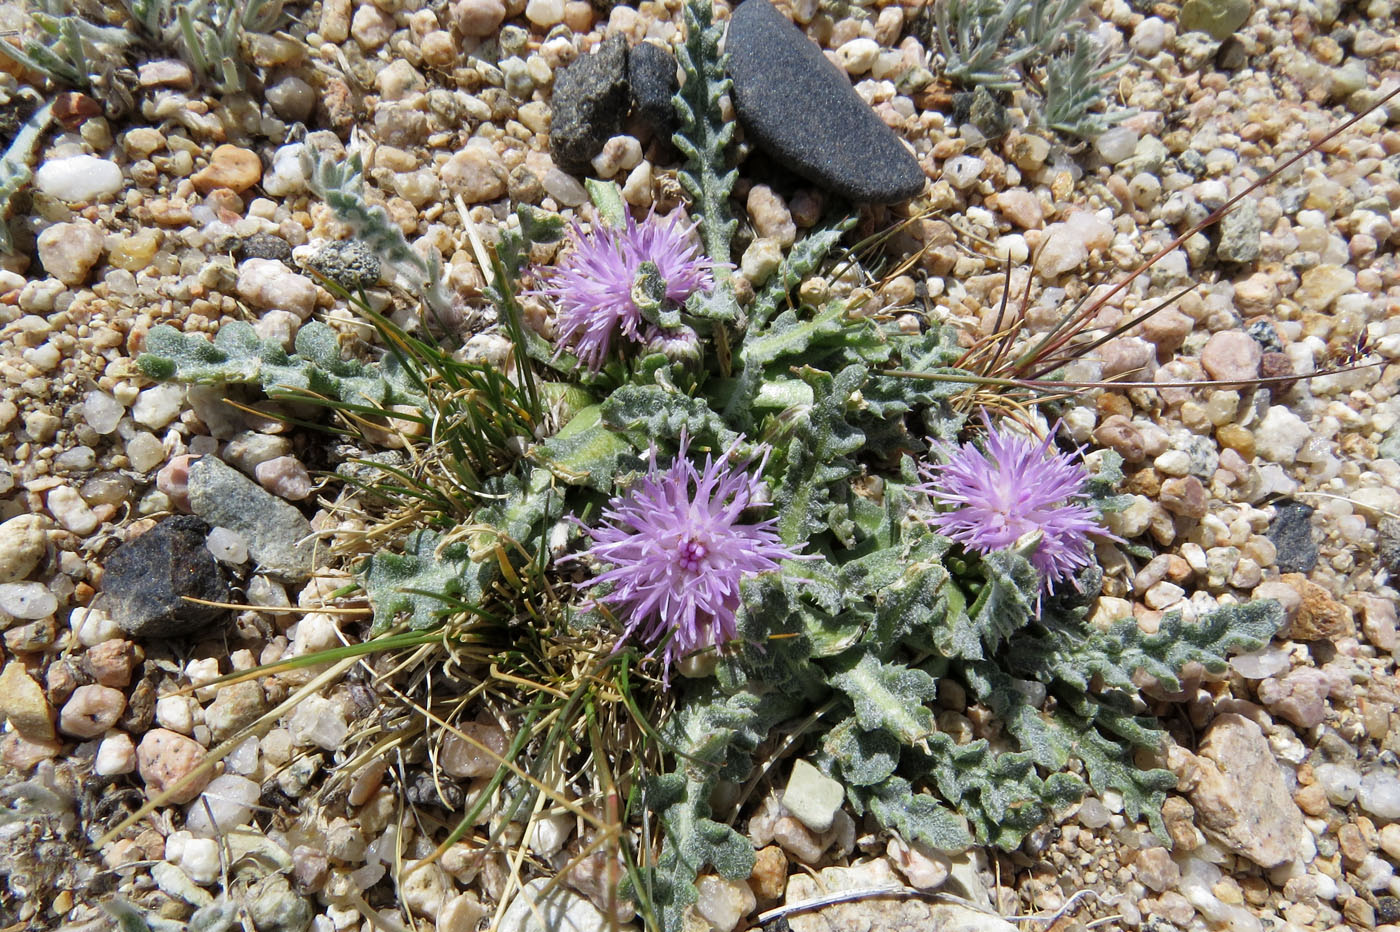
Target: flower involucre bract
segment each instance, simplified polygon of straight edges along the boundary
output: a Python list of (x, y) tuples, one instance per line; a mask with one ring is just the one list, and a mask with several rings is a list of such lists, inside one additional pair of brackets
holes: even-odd
[(651, 263), (664, 284), (665, 300), (680, 305), (694, 292), (712, 288), (712, 265), (700, 254), (691, 236), (695, 226), (675, 214), (665, 223), (650, 214), (640, 225), (629, 215), (624, 229), (598, 224), (586, 235), (576, 223), (573, 228), (574, 249), (556, 268), (545, 271), (539, 293), (550, 297), (559, 307), (558, 328), (561, 342), (571, 347), (585, 365), (596, 372), (603, 366), (617, 332), (634, 343), (644, 340), (642, 311), (633, 297), (642, 263)]
[(986, 425), (985, 453), (969, 442), (955, 448), (939, 445), (946, 462), (922, 467), (927, 481), (921, 488), (938, 504), (952, 509), (934, 514), (929, 521), (942, 533), (972, 551), (984, 554), (1013, 548), (1028, 535), (1038, 533), (1042, 537), (1030, 560), (1042, 577), (1046, 589), (1053, 594), (1056, 583), (1073, 580), (1077, 571), (1091, 564), (1092, 534), (1114, 537), (1101, 524), (1098, 511), (1084, 502), (1087, 473), (1073, 455), (1050, 450), (1054, 429), (1041, 441), (997, 430), (983, 412)]
[(600, 528), (584, 528), (594, 543), (582, 555), (611, 566), (588, 584), (611, 584), (611, 589), (597, 600), (614, 608), (625, 623), (624, 639), (635, 636), (648, 647), (671, 635), (663, 648), (666, 677), (676, 661), (694, 651), (723, 644), (737, 636), (735, 613), (740, 603), (740, 580), (778, 568), (780, 560), (796, 557), (773, 531), (776, 518), (741, 524), (741, 515), (750, 508), (766, 506), (760, 477), (767, 450), (758, 463), (728, 464), (737, 442), (717, 460), (708, 455), (700, 470), (688, 458), (688, 438), (682, 434), (679, 452), (669, 469), (659, 470), (653, 446), (648, 474), (627, 491), (614, 497), (605, 508)]

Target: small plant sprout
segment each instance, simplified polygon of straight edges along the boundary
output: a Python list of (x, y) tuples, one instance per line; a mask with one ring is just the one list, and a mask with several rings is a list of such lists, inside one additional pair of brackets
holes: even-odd
[(798, 557), (780, 541), (772, 517), (749, 525), (739, 520), (748, 509), (767, 507), (761, 476), (768, 452), (764, 447), (758, 460), (730, 465), (739, 443), (732, 444), (718, 460), (708, 455), (701, 470), (689, 459), (689, 437), (682, 434), (677, 455), (669, 469), (659, 470), (653, 446), (648, 473), (632, 488), (612, 498), (604, 510), (602, 527), (586, 529), (594, 544), (581, 555), (611, 567), (586, 584), (611, 587), (596, 601), (620, 609), (626, 621), (622, 641), (636, 636), (649, 647), (663, 641), (666, 678), (675, 662), (695, 651), (720, 645), (736, 637), (735, 613), (740, 603), (740, 583), (743, 578), (777, 569), (781, 560)]
[(624, 227), (597, 225), (589, 234), (574, 226), (574, 250), (559, 267), (543, 272), (544, 283), (539, 292), (558, 304), (561, 344), (571, 347), (582, 362), (594, 372), (602, 368), (618, 333), (633, 343), (648, 340), (658, 331), (678, 330), (681, 321), (675, 308), (696, 291), (709, 291), (713, 282), (713, 264), (699, 254), (691, 235), (695, 227), (677, 215), (664, 222), (651, 215), (639, 224), (628, 215)]
[(970, 442), (953, 449), (939, 445), (947, 460), (942, 464), (922, 467), (928, 481), (922, 487), (936, 504), (953, 508), (933, 515), (929, 523), (967, 549), (983, 554), (1035, 543), (1030, 562), (1041, 573), (1044, 589), (1053, 594), (1057, 583), (1073, 582), (1076, 572), (1092, 564), (1092, 535), (1112, 536), (1101, 524), (1097, 510), (1084, 503), (1087, 473), (1072, 455), (1050, 451), (1053, 428), (1042, 442), (995, 428), (984, 411), (982, 417), (986, 426), (985, 453)]

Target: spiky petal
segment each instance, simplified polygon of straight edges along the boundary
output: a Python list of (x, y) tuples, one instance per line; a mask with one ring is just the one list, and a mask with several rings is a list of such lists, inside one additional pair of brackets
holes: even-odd
[(1040, 573), (1046, 590), (1053, 593), (1057, 583), (1074, 582), (1076, 572), (1091, 563), (1092, 535), (1112, 537), (1101, 524), (1098, 512), (1084, 502), (1087, 473), (1075, 456), (1050, 450), (1054, 429), (1041, 442), (1013, 433), (999, 431), (982, 412), (986, 427), (985, 452), (968, 442), (956, 448), (936, 444), (946, 461), (922, 467), (927, 482), (921, 487), (937, 505), (952, 509), (934, 514), (929, 523), (967, 549), (983, 554), (1012, 548), (1032, 534), (1042, 537), (1030, 560)]
[(658, 469), (654, 447), (648, 473), (628, 491), (613, 498), (605, 508), (601, 527), (585, 529), (594, 543), (581, 555), (610, 567), (586, 584), (612, 587), (597, 600), (614, 608), (625, 623), (623, 640), (634, 637), (647, 647), (666, 639), (663, 657), (667, 675), (676, 661), (697, 650), (722, 645), (737, 636), (735, 615), (740, 603), (740, 580), (778, 568), (780, 561), (796, 557), (773, 530), (776, 518), (745, 524), (739, 520), (746, 510), (767, 506), (760, 477), (767, 450), (758, 463), (729, 464), (738, 447), (737, 440), (718, 461), (707, 455), (702, 469), (688, 459), (689, 440), (683, 434), (676, 459), (667, 470)]
[(678, 306), (696, 291), (712, 288), (712, 265), (698, 251), (692, 236), (694, 225), (674, 214), (666, 223), (650, 214), (640, 225), (629, 215), (624, 229), (598, 224), (587, 234), (576, 223), (573, 228), (574, 247), (559, 266), (543, 272), (543, 285), (538, 292), (551, 298), (559, 308), (558, 326), (561, 343), (571, 347), (583, 363), (596, 372), (604, 365), (616, 333), (635, 343), (644, 340), (642, 314), (632, 295), (641, 263), (653, 263), (665, 285), (665, 298)]

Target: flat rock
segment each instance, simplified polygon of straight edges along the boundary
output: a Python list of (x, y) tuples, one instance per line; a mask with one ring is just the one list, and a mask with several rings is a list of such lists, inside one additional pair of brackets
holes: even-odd
[(632, 48), (628, 56), (628, 80), (634, 113), (662, 139), (669, 141), (678, 127), (672, 99), (679, 89), (676, 60), (669, 51), (656, 44), (644, 42)]
[[(903, 896), (890, 897), (865, 897), (849, 902), (833, 904), (818, 910), (790, 914), (787, 918), (793, 932), (901, 932), (915, 929), (939, 932), (1011, 932), (1017, 927), (992, 912), (959, 903), (931, 903)], [(904, 883), (895, 874), (888, 861), (882, 859), (858, 863), (847, 868), (835, 867), (824, 868), (816, 877), (801, 873), (793, 874), (788, 883), (785, 900), (789, 905), (844, 891), (868, 890), (882, 887), (900, 889)]]
[(299, 582), (309, 578), (313, 567), (314, 542), (309, 521), (298, 509), (268, 492), (239, 472), (214, 456), (203, 456), (189, 467), (187, 488), (191, 510), (210, 524), (237, 532), (247, 541), (249, 553), (263, 571), (287, 580)]
[(1303, 816), (1287, 790), (1281, 769), (1258, 725), (1233, 712), (1217, 716), (1202, 742), (1189, 797), (1196, 810), (1199, 826), (1221, 840), (1226, 847), (1268, 869), (1307, 856), (1311, 837), (1303, 821)]
[(780, 164), (825, 189), (858, 203), (889, 203), (907, 200), (922, 191), (926, 180), (918, 161), (855, 91), (846, 75), (825, 57), (824, 52), (766, 0), (746, 0), (732, 15), (726, 42), (735, 108), (749, 138)]
[(591, 162), (609, 138), (619, 134), (629, 104), (628, 81), (628, 49), (623, 35), (615, 33), (592, 54), (580, 57), (557, 75), (553, 89), (550, 152), (555, 163), (564, 170), (578, 174), (588, 173)]
[(106, 561), (102, 582), (104, 608), (123, 631), (135, 637), (175, 637), (200, 632), (217, 620), (226, 610), (190, 603), (186, 596), (212, 601), (227, 601), (230, 594), (229, 583), (217, 561), (204, 545), (211, 526), (196, 517), (184, 515), (168, 518), (149, 531), (117, 548)]

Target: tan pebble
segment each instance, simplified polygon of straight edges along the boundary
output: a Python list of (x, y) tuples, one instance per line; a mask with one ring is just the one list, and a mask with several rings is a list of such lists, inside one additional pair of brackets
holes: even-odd
[(1129, 463), (1139, 463), (1146, 457), (1145, 443), (1141, 433), (1124, 415), (1113, 415), (1103, 421), (1093, 433), (1095, 443), (1114, 449)]
[(22, 580), (30, 574), (44, 557), (47, 550), (48, 533), (53, 524), (42, 515), (21, 514), (0, 524), (0, 583), (9, 583)]
[(1188, 476), (1183, 478), (1169, 478), (1162, 483), (1160, 493), (1160, 502), (1169, 511), (1180, 516), (1198, 519), (1204, 517), (1208, 509), (1208, 493), (1201, 481), (1194, 476)]
[(1038, 228), (1043, 224), (1044, 216), (1043, 206), (1034, 194), (1022, 188), (1012, 188), (996, 194), (995, 208), (1012, 223), (1022, 229)]
[(788, 870), (788, 857), (778, 845), (769, 845), (759, 850), (756, 854), (754, 867), (749, 878), (749, 886), (760, 901), (773, 901), (782, 896), (786, 886)]
[(570, 0), (564, 6), (564, 23), (573, 33), (583, 34), (588, 32), (593, 22), (593, 5), (583, 0)]
[(1360, 830), (1355, 824), (1347, 824), (1340, 827), (1337, 833), (1338, 847), (1344, 859), (1352, 865), (1359, 865), (1369, 855), (1370, 851), (1363, 838)]
[(480, 921), (489, 911), (474, 891), (460, 894), (452, 898), (442, 907), (437, 916), (437, 932), (474, 932)]
[(1333, 265), (1319, 265), (1304, 272), (1301, 277), (1301, 283), (1293, 297), (1304, 309), (1319, 312), (1326, 311), (1337, 298), (1353, 289), (1356, 283), (1356, 274), (1352, 270)]
[(1231, 423), (1218, 428), (1216, 432), (1216, 438), (1222, 447), (1233, 450), (1247, 460), (1252, 458), (1254, 454), (1254, 435), (1247, 429)]
[(373, 5), (365, 4), (359, 6), (352, 17), (350, 31), (353, 38), (366, 51), (376, 49), (383, 45), (393, 33), (395, 25), (393, 17)]
[(54, 711), (45, 697), (43, 689), (28, 673), (21, 662), (13, 660), (6, 664), (0, 675), (0, 712), (19, 734), (30, 740), (42, 742), (54, 742)]
[(499, 727), (478, 723), (465, 723), (458, 726), (461, 735), (450, 733), (444, 741), (439, 760), (444, 771), (453, 776), (468, 777), (491, 776), (500, 767), (499, 758), (505, 752), (508, 742), (506, 734)]
[(450, 7), (453, 19), (464, 35), (476, 37), (489, 36), (498, 30), (506, 15), (506, 7), (502, 0), (459, 0)]
[(1294, 801), (1307, 816), (1318, 817), (1325, 815), (1330, 808), (1325, 791), (1320, 784), (1313, 784), (1301, 787), (1294, 792)]
[(1281, 635), (1300, 641), (1332, 640), (1355, 633), (1351, 610), (1345, 605), (1333, 599), (1326, 589), (1309, 580), (1302, 573), (1283, 574), (1281, 581), (1291, 587), (1298, 593), (1300, 601), (1298, 610), (1290, 625)]
[(179, 89), (188, 89), (193, 86), (193, 76), (191, 68), (185, 62), (173, 59), (165, 59), (143, 63), (138, 69), (138, 80), (141, 86), (146, 88), (164, 86)]
[(136, 648), (132, 642), (121, 639), (112, 639), (95, 645), (89, 649), (85, 656), (86, 662), (98, 683), (104, 686), (123, 689), (129, 685), (134, 667), (137, 661)]
[(1359, 896), (1352, 896), (1345, 900), (1342, 911), (1345, 918), (1355, 927), (1367, 929), (1376, 928), (1376, 915), (1374, 907)]
[(44, 267), (51, 275), (70, 286), (80, 285), (86, 282), (89, 272), (101, 257), (105, 238), (98, 226), (84, 219), (76, 222), (55, 224), (41, 232), (36, 241), (39, 258)]
[(425, 35), (421, 43), (421, 49), (425, 63), (432, 67), (444, 70), (451, 69), (457, 58), (457, 49), (450, 33), (442, 30), (435, 30)]
[(146, 229), (130, 235), (119, 238), (109, 251), (108, 260), (112, 265), (134, 273), (146, 268), (160, 246), (161, 234), (158, 230)]
[(506, 193), (506, 171), (500, 160), (484, 147), (474, 145), (466, 148), (450, 157), (440, 170), (440, 177), (450, 190), (461, 195), (467, 203), (478, 203), (498, 199)]
[(262, 165), (257, 153), (229, 144), (217, 146), (212, 154), (208, 166), (191, 177), (191, 181), (200, 193), (207, 194), (218, 187), (227, 188), (241, 193), (260, 181), (262, 176)]
[(319, 34), (328, 42), (338, 44), (344, 42), (349, 36), (352, 4), (350, 0), (323, 0), (318, 30)]

